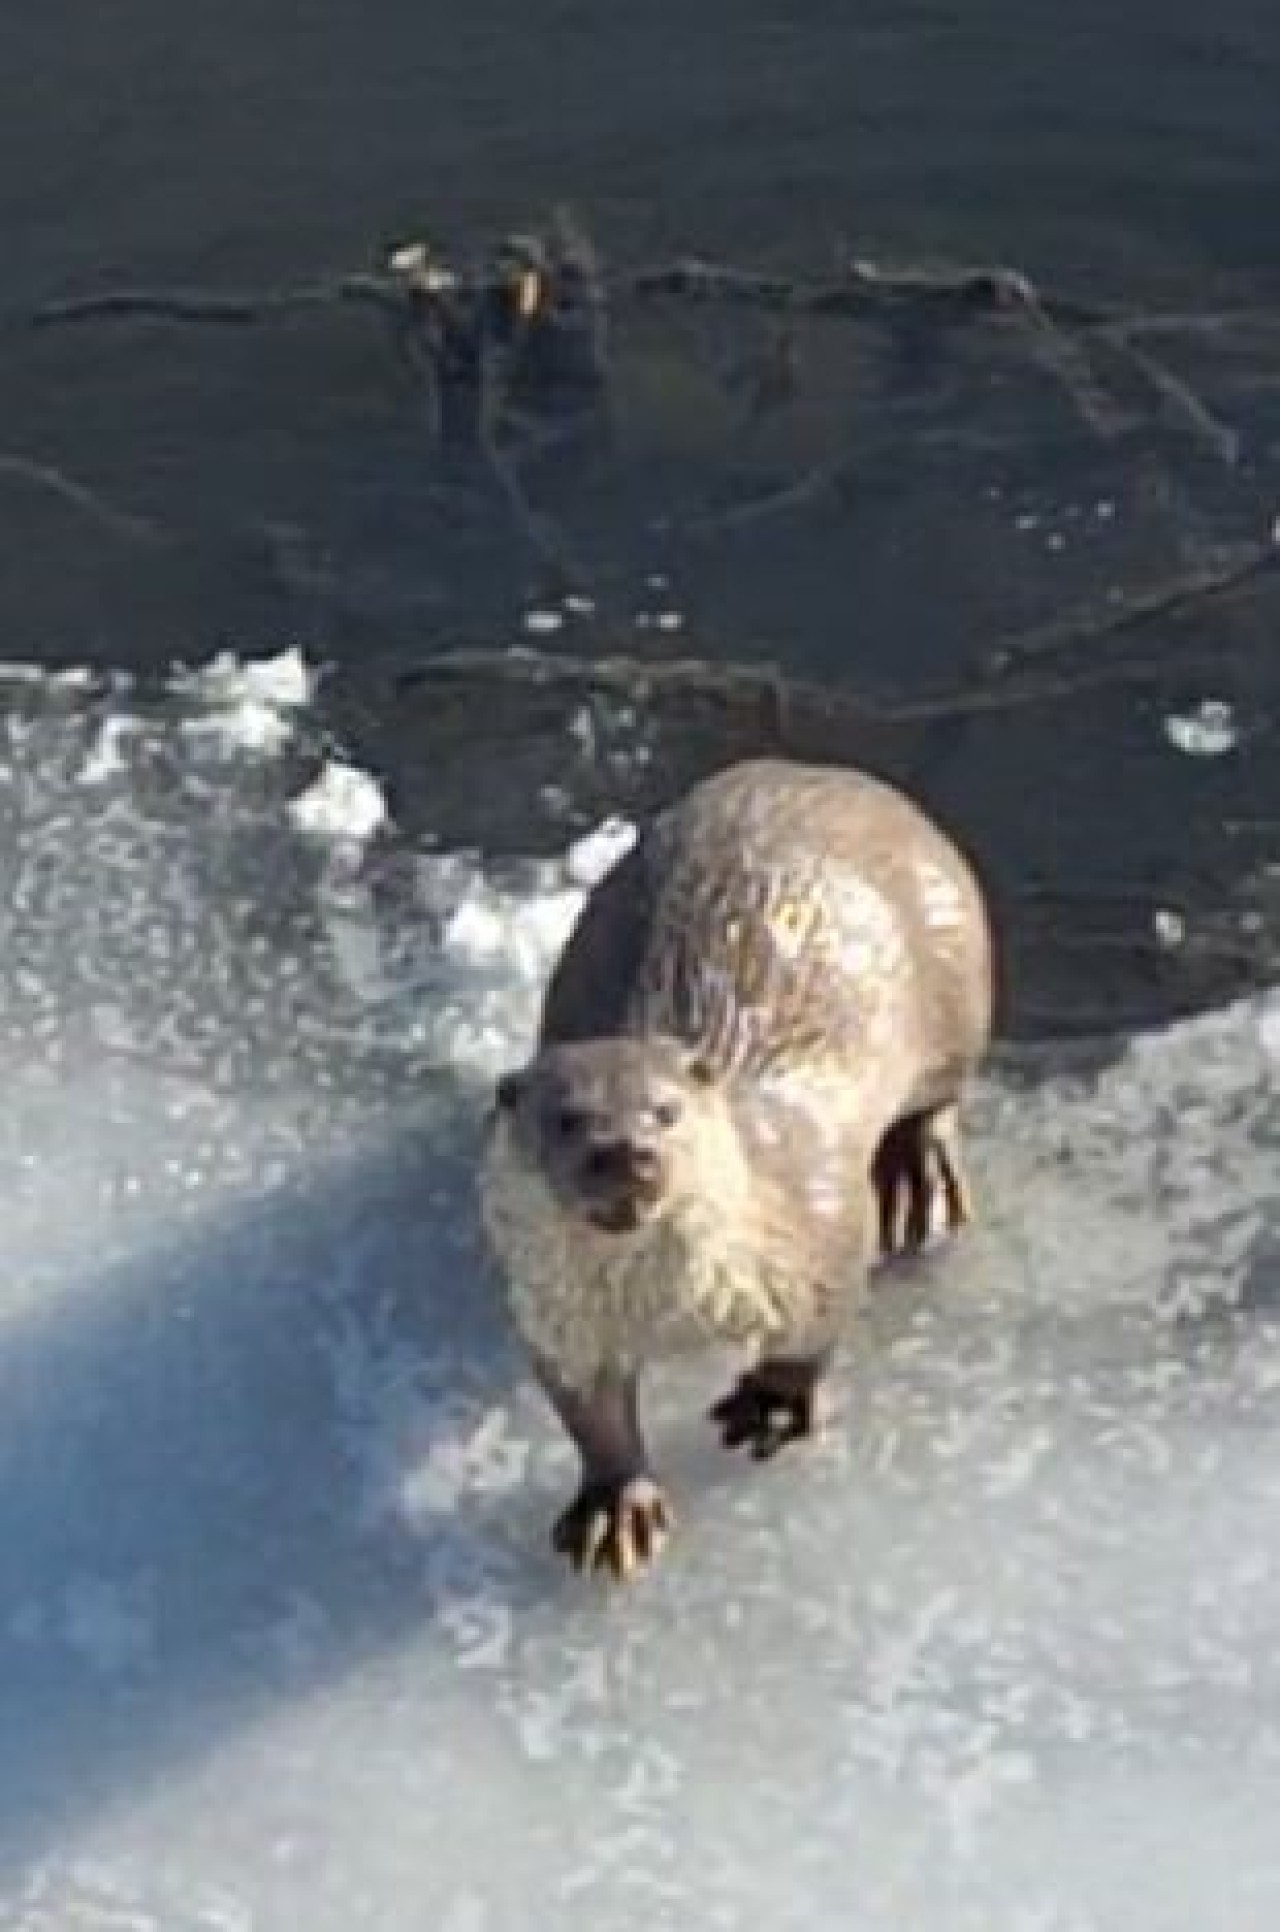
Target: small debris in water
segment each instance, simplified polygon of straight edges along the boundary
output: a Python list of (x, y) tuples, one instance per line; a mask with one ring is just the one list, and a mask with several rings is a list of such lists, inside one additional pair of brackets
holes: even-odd
[(658, 610), (644, 610), (636, 612), (633, 620), (636, 628), (642, 630), (655, 629), (665, 632), (673, 632), (683, 628), (684, 616), (680, 611), (669, 608)]
[(1161, 907), (1156, 910), (1153, 916), (1153, 924), (1157, 940), (1163, 945), (1169, 948), (1176, 948), (1182, 944), (1186, 935), (1186, 923), (1182, 915), (1173, 909)]
[(563, 600), (563, 606), (566, 612), (576, 616), (584, 616), (593, 614), (596, 608), (595, 601), (588, 597), (578, 594), (567, 594)]
[(1235, 747), (1238, 737), (1232, 705), (1220, 700), (1203, 700), (1192, 713), (1168, 715), (1164, 721), (1165, 734), (1175, 747), (1189, 756), (1204, 757), (1221, 756)]
[(524, 614), (523, 626), (527, 633), (538, 635), (551, 634), (563, 627), (565, 620), (563, 612), (541, 608), (528, 611)]

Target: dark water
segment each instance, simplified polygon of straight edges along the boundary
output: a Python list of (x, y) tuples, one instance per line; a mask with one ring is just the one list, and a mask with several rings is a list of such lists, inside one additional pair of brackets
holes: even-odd
[[(1269, 7), (832, 4), (617, 10), (585, 6), (195, 7), (126, 0), (106, 14), (29, 9), (0, 28), (0, 186), (8, 296), (0, 379), (6, 544), (0, 610), (5, 656), (138, 667), (298, 641), (341, 667), (326, 697), (354, 752), (386, 777), (403, 826), (510, 847), (560, 836), (535, 802), (563, 758), (563, 706), (526, 687), (403, 685), (400, 673), (452, 645), (526, 642), (521, 615), (547, 593), (545, 566), (499, 503), (457, 495), (433, 452), (422, 401), (367, 313), (329, 310), (246, 328), (120, 320), (33, 331), (24, 318), (42, 303), (112, 287), (259, 289), (366, 268), (389, 239), (426, 232), (463, 256), (569, 200), (615, 276), (684, 252), (821, 276), (843, 251), (898, 263), (1014, 263), (1046, 287), (1127, 310), (1280, 309), (1272, 234), (1280, 157), (1280, 25)], [(1280, 329), (1255, 319), (1161, 344), (1170, 365), (1238, 444), (1237, 462), (1123, 371), (1105, 371), (1121, 426), (1086, 421), (1051, 368), (1000, 330), (967, 332), (918, 364), (894, 362), (874, 332), (842, 319), (797, 329), (798, 391), (759, 425), (747, 421), (733, 376), (776, 339), (777, 319), (675, 304), (615, 309), (610, 367), (617, 437), (606, 460), (560, 473), (537, 502), (565, 541), (594, 609), (550, 638), (552, 650), (777, 663), (819, 688), (893, 698), (970, 684), (973, 659), (1001, 639), (1228, 559), (1272, 526), (1280, 445)], [(721, 698), (656, 695), (660, 751), (633, 797), (608, 766), (582, 787), (582, 811), (639, 803), (709, 762), (760, 742), (870, 758), (911, 781), (977, 845), (1010, 909), (1020, 948), (1012, 1003), (1025, 1028), (1090, 1029), (1216, 998), (1268, 972), (1276, 941), (1278, 599), (1266, 580), (1246, 596), (1148, 629), (1136, 675), (1110, 678), (1100, 644), (1053, 659), (1061, 686), (962, 720), (880, 722), (805, 701), (779, 720)], [(1238, 742), (1223, 758), (1191, 759), (1171, 748), (1162, 720), (1210, 698), (1230, 704)], [(836, 462), (849, 467), (840, 493), (740, 525), (723, 513)], [(1187, 909), (1191, 942), (1171, 956), (1152, 939), (1154, 908)], [(51, 465), (112, 509), (109, 522), (21, 465)], [(500, 749), (514, 789), (480, 795), (472, 774)], [(661, 607), (681, 613), (678, 633), (644, 622)]]

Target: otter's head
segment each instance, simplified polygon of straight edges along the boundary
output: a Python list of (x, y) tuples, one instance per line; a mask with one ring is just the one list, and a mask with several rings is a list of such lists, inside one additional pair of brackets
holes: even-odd
[(674, 1042), (613, 1038), (547, 1048), (526, 1067), (499, 1080), (494, 1112), (517, 1154), (534, 1169), (566, 1213), (612, 1235), (631, 1234), (671, 1210), (690, 1171), (697, 1169), (698, 1136), (716, 1102), (694, 1056)]

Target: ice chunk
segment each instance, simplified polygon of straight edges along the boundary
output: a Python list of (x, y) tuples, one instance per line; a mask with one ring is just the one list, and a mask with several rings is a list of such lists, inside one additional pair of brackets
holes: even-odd
[(573, 843), (565, 856), (565, 873), (571, 884), (587, 889), (594, 887), (634, 844), (637, 834), (635, 825), (619, 818), (609, 818), (591, 832)]
[(1175, 747), (1190, 756), (1205, 757), (1218, 757), (1233, 749), (1237, 741), (1237, 731), (1232, 707), (1224, 701), (1207, 699), (1199, 704), (1193, 712), (1169, 715), (1164, 722), (1166, 736)]
[(563, 628), (565, 620), (564, 612), (552, 609), (536, 608), (525, 612), (523, 619), (524, 630), (534, 635), (544, 635), (551, 634)]
[(370, 774), (337, 759), (329, 759), (311, 785), (290, 802), (289, 811), (294, 824), (309, 835), (362, 842), (370, 838), (388, 822), (386, 799), (377, 780)]
[(172, 690), (197, 707), (180, 725), (181, 733), (191, 744), (226, 759), (246, 755), (268, 758), (276, 755), (295, 737), (296, 714), (309, 704), (314, 693), (315, 673), (295, 646), (273, 657), (242, 659), (230, 651), (219, 652), (207, 664), (196, 669), (176, 668), (169, 679)]
[(316, 674), (299, 648), (291, 647), (271, 657), (241, 659), (233, 651), (220, 651), (205, 665), (192, 670), (176, 670), (171, 680), (174, 690), (203, 695), (211, 704), (234, 707), (246, 702), (279, 711), (298, 709), (309, 704), (314, 694)]
[(182, 721), (179, 727), (181, 734), (195, 745), (202, 746), (220, 756), (230, 758), (243, 754), (271, 757), (277, 755), (293, 738), (293, 726), (274, 706), (246, 696), (226, 701), (206, 713)]

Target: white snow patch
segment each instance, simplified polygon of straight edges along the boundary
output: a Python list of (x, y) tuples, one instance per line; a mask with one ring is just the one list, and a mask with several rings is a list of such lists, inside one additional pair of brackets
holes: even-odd
[(247, 660), (230, 651), (218, 652), (206, 665), (190, 670), (180, 668), (174, 672), (170, 682), (175, 691), (199, 694), (216, 706), (236, 707), (248, 701), (280, 712), (307, 707), (314, 696), (316, 673), (298, 647), (291, 647), (273, 656)]
[(41, 685), (64, 691), (89, 690), (98, 683), (101, 674), (87, 666), (67, 666), (55, 670), (34, 661), (14, 660), (0, 660), (0, 681), (24, 685)]
[(125, 749), (130, 739), (139, 735), (143, 728), (141, 721), (125, 713), (105, 717), (80, 770), (79, 782), (84, 785), (98, 785), (128, 770), (128, 762)]
[(293, 726), (271, 705), (246, 697), (224, 704), (204, 715), (182, 721), (178, 729), (186, 739), (215, 756), (231, 759), (242, 754), (264, 758), (276, 757), (293, 738)]
[(292, 741), (296, 730), (296, 715), (309, 704), (314, 694), (316, 675), (299, 649), (293, 647), (271, 657), (244, 660), (229, 650), (218, 653), (205, 665), (196, 669), (176, 668), (169, 679), (170, 688), (188, 702), (197, 701), (202, 709), (183, 720), (179, 728), (187, 742), (204, 755), (227, 760), (245, 756), (267, 759), (275, 757)]
[[(681, 1523), (656, 1574), (622, 1594), (572, 1579), (547, 1547), (575, 1465), (505, 1326), (475, 1218), (476, 1079), (527, 1050), (542, 985), (585, 892), (634, 834), (613, 820), (516, 884), (458, 853), (420, 853), (421, 942), (398, 983), (361, 872), (346, 879), (345, 918), (371, 941), (332, 1003), (372, 1012), (402, 983), (448, 1077), (359, 1091), (337, 1050), (262, 1080), (230, 1059), (243, 1028), (296, 1045), (296, 958), (206, 918), (208, 886), (171, 825), (152, 838), (150, 793), (131, 818), (33, 819), (27, 843), (104, 836), (48, 905), (25, 874), (12, 907), (17, 965), (0, 988), (6, 1108), (0, 1143), (0, 1536), (7, 1606), (0, 1620), (0, 1923), (28, 1932), (123, 1924), (154, 1932), (397, 1932), (404, 1924), (525, 1932), (532, 1916), (564, 1932), (757, 1925), (793, 1932), (1268, 1932), (1280, 1919), (1274, 1795), (1280, 1758), (1280, 1214), (1276, 1186), (1280, 993), (1142, 1037), (1104, 1072), (982, 1083), (968, 1123), (979, 1219), (967, 1238), (884, 1277), (832, 1384), (837, 1414), (820, 1439), (762, 1469), (719, 1450), (703, 1418), (727, 1366), (709, 1358), (647, 1377), (644, 1426)], [(108, 944), (104, 905), (185, 998), (142, 1028), (125, 982), (92, 982), (79, 1008), (61, 976)], [(208, 1077), (180, 1057), (212, 1027)], [(351, 812), (308, 835), (353, 840)]]
[(381, 786), (371, 774), (337, 759), (329, 759), (311, 785), (289, 803), (289, 814), (295, 825), (308, 835), (364, 842), (389, 823), (389, 812)]
[(1264, 1051), (1273, 1058), (1280, 1059), (1280, 993), (1275, 993), (1263, 999), (1260, 1003), (1258, 1022), (1259, 1035)]
[(477, 895), (463, 901), (451, 916), (445, 928), (445, 945), (448, 952), (459, 961), (477, 964), (490, 962), (500, 956), (508, 942), (507, 926), (497, 907)]
[(566, 878), (574, 885), (589, 891), (625, 856), (635, 842), (638, 829), (630, 822), (617, 817), (610, 817), (592, 831), (576, 841), (565, 854), (564, 867)]

